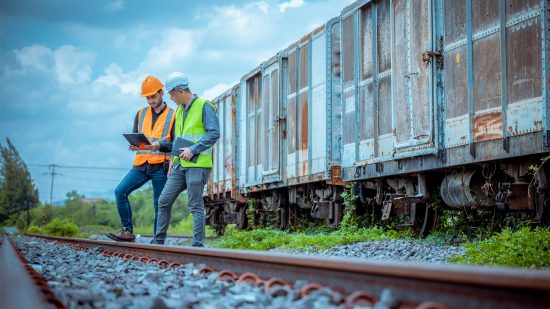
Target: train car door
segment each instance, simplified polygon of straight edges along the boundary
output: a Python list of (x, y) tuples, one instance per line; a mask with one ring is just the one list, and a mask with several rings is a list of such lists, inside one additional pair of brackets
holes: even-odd
[(279, 62), (277, 61), (263, 70), (262, 79), (262, 99), (263, 121), (263, 131), (261, 137), (263, 141), (262, 158), (262, 168), (263, 182), (279, 181), (280, 177), (279, 169), (280, 163), (279, 148), (282, 142), (280, 128), (281, 121), (279, 100), (280, 96), (280, 85)]

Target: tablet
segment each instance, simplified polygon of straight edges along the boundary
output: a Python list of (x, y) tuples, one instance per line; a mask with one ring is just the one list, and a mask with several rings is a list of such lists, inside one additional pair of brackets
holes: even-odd
[(150, 141), (147, 138), (143, 133), (125, 133), (127, 134), (123, 134), (123, 135), (130, 144), (135, 146), (137, 147), (141, 147), (147, 145), (151, 145)]
[[(171, 155), (174, 156), (179, 156), (181, 152), (179, 148), (188, 148), (195, 144), (194, 142), (188, 140), (181, 137), (176, 137), (172, 147), (172, 151)], [(195, 163), (197, 162), (198, 158), (198, 154), (196, 154), (188, 161)]]

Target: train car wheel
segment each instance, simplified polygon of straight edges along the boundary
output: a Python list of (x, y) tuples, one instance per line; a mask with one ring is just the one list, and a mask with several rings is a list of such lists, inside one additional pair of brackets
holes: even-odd
[(284, 205), (284, 206), (280, 208), (279, 215), (279, 227), (281, 230), (294, 229), (297, 227), (298, 223), (299, 210), (298, 205), (294, 204), (289, 204), (291, 205)]
[(280, 230), (284, 230), (288, 229), (289, 225), (289, 208), (287, 204), (286, 206), (282, 206), (279, 210), (279, 228)]
[(550, 227), (550, 194), (548, 189), (550, 187), (548, 179), (548, 168), (540, 168), (534, 176), (530, 193), (534, 195), (535, 203), (534, 216), (533, 223), (540, 226), (545, 227)]
[(294, 230), (295, 229), (296, 229), (298, 225), (299, 209), (299, 208), (297, 204), (290, 204), (289, 207), (289, 227)]
[(438, 217), (437, 210), (433, 209), (429, 207), (425, 204), (417, 203), (416, 205), (413, 229), (416, 235), (420, 237), (424, 237), (428, 235), (431, 231), (435, 229)]
[(223, 207), (219, 207), (214, 210), (213, 217), (214, 228), (217, 236), (221, 236), (224, 234), (227, 223), (225, 222), (224, 211)]
[(245, 204), (242, 208), (241, 206), (237, 212), (237, 228), (241, 230), (247, 229), (248, 227), (248, 225), (247, 208)]

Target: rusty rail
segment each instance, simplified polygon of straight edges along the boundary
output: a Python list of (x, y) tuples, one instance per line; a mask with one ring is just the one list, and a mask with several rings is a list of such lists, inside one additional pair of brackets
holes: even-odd
[[(187, 234), (171, 234), (167, 235), (167, 238), (186, 239), (190, 239), (194, 236), (193, 235)], [(155, 236), (151, 234), (141, 234), (141, 237), (148, 238), (152, 238)], [(212, 240), (218, 238), (215, 236), (206, 236), (205, 239)]]
[(65, 308), (59, 300), (55, 296), (46, 282), (28, 263), (22, 256), (7, 237), (3, 237), (0, 241), (2, 245), (0, 251), (0, 308)]
[[(547, 308), (550, 303), (550, 272), (518, 269), (463, 266), (451, 265), (436, 266), (427, 264), (394, 262), (368, 262), (360, 260), (303, 256), (295, 256), (238, 250), (230, 250), (123, 243), (45, 236), (39, 237), (84, 248), (100, 247), (111, 255), (119, 256), (124, 258), (146, 256), (145, 261), (153, 260), (161, 265), (172, 263), (183, 264), (187, 263), (204, 264), (217, 271), (232, 270), (222, 274), (226, 277), (237, 279), (236, 274), (254, 273), (266, 281), (271, 278), (282, 278), (287, 281), (305, 280), (318, 284), (315, 288), (327, 286), (350, 296), (362, 291), (364, 295), (380, 296), (384, 289), (390, 289), (393, 295), (399, 302), (399, 308)], [(425, 306), (430, 304), (441, 303), (443, 307)]]

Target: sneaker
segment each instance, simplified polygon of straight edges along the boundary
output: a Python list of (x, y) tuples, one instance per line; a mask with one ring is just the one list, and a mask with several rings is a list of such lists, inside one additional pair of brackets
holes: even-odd
[(204, 247), (204, 245), (202, 244), (193, 244), (190, 246), (195, 247)]
[(135, 236), (132, 232), (128, 231), (125, 227), (123, 227), (116, 233), (105, 233), (106, 236), (116, 241), (130, 242), (134, 242), (136, 237)]

